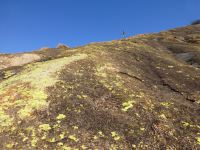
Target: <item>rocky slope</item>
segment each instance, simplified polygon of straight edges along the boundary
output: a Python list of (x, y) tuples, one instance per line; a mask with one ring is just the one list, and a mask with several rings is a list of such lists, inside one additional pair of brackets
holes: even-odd
[(140, 35), (124, 39), (107, 42), (90, 44), (82, 47), (70, 48), (63, 46), (52, 49), (44, 49), (30, 53), (14, 54), (10, 55), (6, 54), (0, 54), (0, 149), (49, 149), (47, 150), (56, 149), (66, 150), (75, 149), (137, 149), (166, 149), (170, 150), (179, 149), (200, 149), (200, 25), (194, 25), (154, 34)]

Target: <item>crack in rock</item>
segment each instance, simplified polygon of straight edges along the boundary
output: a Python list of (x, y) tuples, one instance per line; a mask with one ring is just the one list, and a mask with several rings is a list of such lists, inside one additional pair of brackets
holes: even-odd
[(140, 81), (140, 82), (144, 82), (144, 80), (143, 80), (138, 77), (134, 75), (130, 75), (129, 73), (120, 71), (118, 73), (125, 75), (131, 78), (133, 78)]

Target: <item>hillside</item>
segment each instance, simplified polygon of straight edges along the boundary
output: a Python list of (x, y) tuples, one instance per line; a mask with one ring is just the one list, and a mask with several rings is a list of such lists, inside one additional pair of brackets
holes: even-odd
[(69, 48), (64, 46), (60, 46), (56, 48), (47, 48), (28, 53), (12, 54), (0, 54), (0, 149), (24, 149), (28, 150), (41, 149), (47, 150), (56, 149), (64, 150), (83, 149), (124, 149), (144, 149), (148, 150), (155, 149), (165, 149), (169, 150), (180, 149), (200, 149), (200, 25), (194, 25), (153, 34), (140, 35), (110, 42), (94, 43), (85, 46), (74, 48)]

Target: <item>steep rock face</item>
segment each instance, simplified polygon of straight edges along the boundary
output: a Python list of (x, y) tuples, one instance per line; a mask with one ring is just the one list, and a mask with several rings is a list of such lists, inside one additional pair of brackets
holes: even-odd
[(22, 66), (9, 67), (0, 71), (0, 145), (1, 149), (98, 149), (200, 149), (200, 70), (199, 66), (200, 62), (200, 45), (199, 41), (200, 29), (200, 25), (195, 25), (162, 32), (157, 34), (141, 35), (124, 39), (101, 43), (95, 43), (72, 49), (48, 49), (32, 52), (43, 57), (39, 60)]

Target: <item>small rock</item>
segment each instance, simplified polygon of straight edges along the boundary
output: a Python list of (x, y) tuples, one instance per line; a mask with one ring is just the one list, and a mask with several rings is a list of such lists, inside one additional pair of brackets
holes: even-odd
[(186, 53), (180, 53), (176, 54), (176, 56), (177, 58), (187, 62), (191, 60), (194, 56), (194, 54), (190, 52)]
[(56, 48), (69, 49), (70, 47), (63, 44), (58, 44)]

